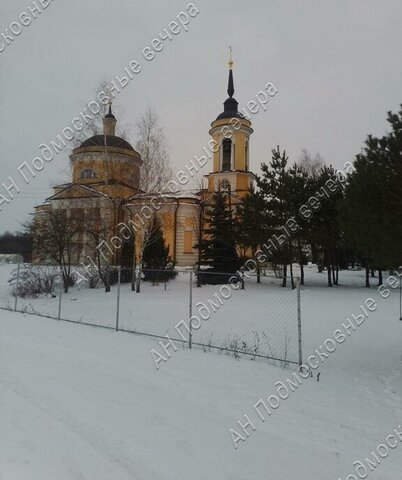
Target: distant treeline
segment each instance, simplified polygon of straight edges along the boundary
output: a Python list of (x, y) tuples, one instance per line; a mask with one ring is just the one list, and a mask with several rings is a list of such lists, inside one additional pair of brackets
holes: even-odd
[(14, 233), (6, 232), (0, 236), (0, 254), (19, 254), (23, 256), (24, 262), (30, 262), (32, 258), (32, 238), (29, 234), (20, 232)]

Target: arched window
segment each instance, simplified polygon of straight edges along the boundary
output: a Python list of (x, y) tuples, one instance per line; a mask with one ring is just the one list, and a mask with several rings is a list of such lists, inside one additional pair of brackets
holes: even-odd
[(94, 170), (88, 168), (81, 171), (81, 179), (91, 179), (96, 178), (96, 174)]
[(230, 171), (231, 169), (231, 161), (232, 143), (231, 139), (229, 139), (225, 138), (222, 142), (222, 171)]

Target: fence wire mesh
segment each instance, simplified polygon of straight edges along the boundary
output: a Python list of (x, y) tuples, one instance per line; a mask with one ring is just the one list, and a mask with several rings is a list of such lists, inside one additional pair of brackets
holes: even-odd
[[(295, 363), (299, 362), (299, 348), (297, 279), (293, 279), (296, 289), (292, 289), (290, 277), (286, 279), (286, 287), (282, 287), (283, 279), (272, 275), (262, 275), (258, 284), (257, 277), (244, 277), (239, 280), (235, 288), (228, 288), (221, 285), (213, 285), (215, 274), (208, 274), (202, 273), (203, 279), (207, 283), (193, 289), (193, 311), (196, 315), (201, 316), (203, 305), (207, 305), (211, 314), (208, 320), (201, 323), (201, 327), (193, 332), (193, 344), (198, 344), (204, 349), (217, 348), (232, 352), (236, 355), (245, 354), (252, 358), (263, 357), (288, 362)], [(223, 304), (216, 308), (220, 304), (218, 296)]]
[(7, 309), (58, 319), (161, 338), (167, 336), (192, 348), (201, 348), (205, 351), (218, 350), (238, 357), (243, 354), (252, 359), (263, 358), (283, 363), (301, 363), (301, 341), (300, 289), (296, 278), (293, 289), (291, 279), (287, 278), (285, 287), (283, 278), (270, 274), (262, 274), (260, 280), (255, 276), (241, 275), (234, 278), (230, 275), (193, 271), (188, 269), (174, 270), (144, 270), (137, 272), (127, 268), (112, 267), (106, 272), (110, 281), (110, 292), (106, 293), (100, 278), (74, 283), (65, 294), (59, 270), (55, 267), (24, 264), (25, 265), (0, 265), (0, 308)]

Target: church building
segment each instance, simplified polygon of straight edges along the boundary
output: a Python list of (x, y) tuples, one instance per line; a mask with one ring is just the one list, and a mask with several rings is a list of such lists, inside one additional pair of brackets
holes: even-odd
[[(203, 207), (211, 202), (214, 191), (225, 190), (234, 208), (248, 192), (255, 178), (249, 167), (250, 136), (253, 132), (250, 121), (240, 112), (234, 94), (233, 61), (229, 60), (228, 97), (224, 103), (224, 109), (211, 124), (209, 132), (215, 144), (210, 174), (206, 175), (208, 185), (204, 190), (171, 194), (145, 193), (140, 190), (141, 157), (127, 141), (115, 135), (117, 121), (109, 103), (109, 110), (103, 120), (103, 134), (89, 137), (71, 153), (72, 177), (71, 182), (54, 187), (54, 191), (44, 204), (35, 208), (35, 220), (39, 222), (41, 217), (52, 211), (57, 211), (78, 226), (74, 241), (72, 264), (86, 263), (89, 256), (93, 260), (97, 252), (96, 248), (102, 240), (107, 243), (119, 234), (119, 226), (129, 224), (143, 207), (151, 207), (159, 219), (172, 262), (177, 266), (194, 266), (198, 260), (198, 253), (195, 247), (199, 234), (200, 213)], [(112, 265), (124, 265), (122, 249), (110, 247), (104, 251)], [(49, 261), (34, 251), (34, 263), (43, 263)]]

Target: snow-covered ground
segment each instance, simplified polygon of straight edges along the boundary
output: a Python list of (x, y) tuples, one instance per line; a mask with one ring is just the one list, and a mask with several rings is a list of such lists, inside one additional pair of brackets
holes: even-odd
[[(294, 370), (276, 367), (264, 361), (236, 360), (229, 356), (197, 350), (180, 349), (156, 371), (150, 350), (158, 347), (156, 339), (88, 327), (0, 310), (0, 480), (96, 479), (100, 480), (157, 479), (171, 480), (192, 479), (231, 480), (256, 479), (337, 480), (355, 472), (353, 462), (365, 459), (402, 421), (402, 323), (399, 319), (399, 290), (394, 290), (388, 299), (382, 299), (376, 288), (340, 287), (329, 289), (324, 287), (325, 275), (320, 277), (311, 269), (302, 292), (303, 337), (305, 358), (327, 339), (371, 295), (378, 303), (377, 309), (320, 367), (320, 381), (308, 378), (263, 424), (252, 407), (260, 399), (276, 393), (275, 382), (289, 378)], [(398, 480), (402, 478), (402, 442), (367, 477), (376, 480)], [(229, 429), (240, 431), (237, 421), (248, 414), (257, 427), (247, 440), (234, 449)], [(341, 272), (344, 283), (358, 284), (362, 272)]]
[[(192, 312), (197, 315), (200, 310), (204, 319), (209, 313), (200, 305), (206, 305), (213, 316), (213, 321), (202, 322), (202, 328), (193, 331), (193, 342), (205, 345), (246, 351), (275, 358), (298, 362), (297, 299), (295, 290), (280, 287), (281, 280), (271, 276), (262, 278), (262, 284), (256, 284), (255, 278), (246, 282), (246, 290), (240, 290), (219, 292), (220, 285), (207, 285), (197, 288), (195, 276), (193, 276), (192, 301)], [(171, 338), (182, 339), (175, 327), (182, 319), (188, 323), (189, 316), (190, 288), (190, 272), (180, 272), (175, 279), (155, 286), (150, 282), (142, 282), (140, 294), (132, 293), (130, 284), (121, 284), (119, 323), (120, 328), (141, 333), (163, 336), (169, 334)], [(116, 322), (117, 294), (117, 286), (113, 285), (110, 293), (105, 295), (103, 288), (91, 289), (73, 286), (67, 295), (62, 294), (61, 318), (93, 324), (114, 327)], [(36, 313), (57, 318), (59, 303), (58, 298), (42, 296), (37, 298), (18, 298), (18, 309), (25, 312)], [(7, 280), (15, 266), (3, 265), (0, 269), (0, 307), (14, 308), (14, 298)], [(183, 326), (179, 329), (187, 338), (188, 334)], [(212, 307), (209, 301), (214, 303), (217, 307)], [(222, 303), (215, 297), (217, 293)]]

